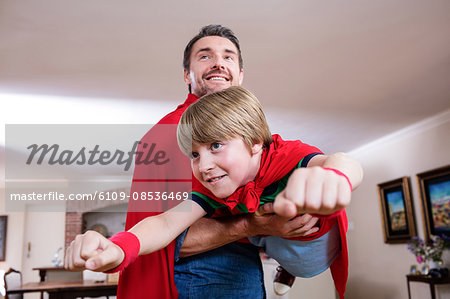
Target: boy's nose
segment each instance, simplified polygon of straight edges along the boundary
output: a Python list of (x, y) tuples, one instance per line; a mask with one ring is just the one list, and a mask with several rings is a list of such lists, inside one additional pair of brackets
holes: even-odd
[(205, 173), (206, 173), (209, 171), (214, 168), (214, 163), (212, 157), (209, 157), (209, 155), (205, 155), (207, 156), (200, 157), (199, 166), (199, 171)]

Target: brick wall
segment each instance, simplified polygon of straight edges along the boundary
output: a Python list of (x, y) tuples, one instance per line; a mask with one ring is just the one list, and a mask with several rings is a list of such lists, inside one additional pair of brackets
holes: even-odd
[(75, 236), (82, 233), (82, 219), (83, 213), (81, 212), (67, 212), (66, 214), (65, 231), (65, 248), (67, 248), (70, 244), (72, 240), (74, 240)]
[[(91, 212), (97, 210), (102, 209), (113, 206), (123, 204), (123, 202), (119, 201), (108, 201), (95, 199), (91, 201), (76, 201), (68, 202), (66, 215), (65, 230), (65, 248), (67, 248), (77, 235), (82, 233), (83, 225), (83, 214), (87, 212)], [(109, 192), (127, 192), (127, 196), (129, 193), (131, 188), (122, 188), (120, 189), (109, 190)]]

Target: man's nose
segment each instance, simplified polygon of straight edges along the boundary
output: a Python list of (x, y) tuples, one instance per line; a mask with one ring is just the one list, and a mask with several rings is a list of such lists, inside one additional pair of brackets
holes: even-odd
[(215, 69), (225, 69), (224, 61), (225, 60), (220, 57), (217, 57), (217, 55), (214, 59), (212, 68)]

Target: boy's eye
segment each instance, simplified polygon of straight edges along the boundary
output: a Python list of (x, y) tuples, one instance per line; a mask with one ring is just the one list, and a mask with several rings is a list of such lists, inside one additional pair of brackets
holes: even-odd
[(199, 156), (198, 153), (194, 152), (191, 153), (191, 158), (194, 159), (198, 157)]
[(218, 142), (213, 142), (211, 145), (211, 149), (213, 150), (217, 150), (222, 147), (222, 144)]

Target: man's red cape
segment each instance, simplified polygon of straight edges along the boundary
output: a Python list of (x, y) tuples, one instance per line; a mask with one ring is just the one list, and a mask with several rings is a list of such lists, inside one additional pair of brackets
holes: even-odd
[[(118, 288), (117, 298), (120, 299), (130, 298), (135, 299), (146, 299), (150, 298), (165, 299), (179, 298), (174, 281), (174, 258), (175, 240), (165, 248), (150, 254), (138, 257), (136, 261), (120, 273)], [(173, 170), (168, 166), (160, 165), (156, 168), (149, 165), (141, 164), (135, 166), (132, 185), (131, 186), (130, 194), (155, 190), (164, 190), (166, 183), (164, 179), (170, 177)], [(144, 143), (151, 144), (157, 142), (158, 146), (162, 143), (168, 143), (174, 148), (178, 148), (176, 140), (176, 132), (172, 131), (172, 136), (164, 136), (164, 134), (160, 133), (157, 125), (163, 125), (168, 124), (177, 125), (185, 109), (199, 98), (190, 93), (185, 102), (163, 118), (141, 139), (141, 147)], [(150, 212), (141, 206), (143, 204), (155, 204), (155, 202), (144, 202), (131, 200), (131, 195), (130, 197), (125, 229), (128, 230), (136, 224), (147, 217), (160, 214), (162, 212)], [(148, 178), (158, 178), (163, 180), (159, 183), (152, 183), (151, 187), (141, 181)], [(144, 210), (146, 212), (135, 212)], [(138, 148), (138, 151), (143, 149)]]

